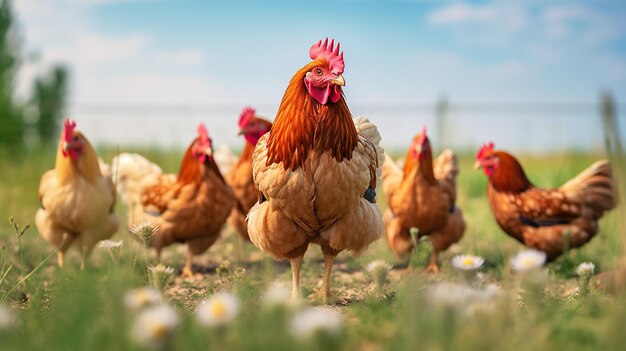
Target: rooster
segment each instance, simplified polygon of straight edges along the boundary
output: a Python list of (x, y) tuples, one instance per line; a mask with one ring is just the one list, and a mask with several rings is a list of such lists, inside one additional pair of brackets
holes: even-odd
[(119, 224), (118, 218), (114, 212), (115, 198), (115, 189), (110, 177), (103, 176), (101, 172), (96, 151), (83, 134), (75, 130), (77, 122), (66, 119), (57, 150), (55, 168), (44, 173), (39, 186), (39, 195), (41, 208), (37, 211), (35, 221), (40, 234), (48, 241), (57, 247), (58, 251), (57, 255), (58, 265), (63, 268), (65, 252), (75, 242), (82, 254), (81, 267), (84, 267), (85, 261), (98, 242), (109, 238), (117, 231)]
[(325, 264), (320, 295), (325, 301), (330, 298), (330, 277), (335, 256), (346, 249), (357, 255), (381, 236), (384, 230), (381, 212), (375, 203), (376, 188), (379, 181), (384, 152), (380, 146), (380, 136), (376, 127), (365, 118), (353, 119), (342, 92), (345, 81), (342, 75), (344, 68), (343, 53), (339, 54), (339, 45), (327, 39), (314, 44), (309, 51), (312, 61), (297, 71), (289, 83), (280, 105), (271, 131), (260, 138), (252, 156), (253, 177), (258, 193), (258, 201), (248, 214), (248, 231), (251, 241), (260, 249), (278, 259), (289, 259), (292, 271), (292, 297), (297, 298), (300, 292), (299, 276), (304, 254), (311, 243), (320, 244)]
[(475, 168), (482, 168), (489, 181), (488, 186), (488, 196), (492, 211), (500, 227), (509, 235), (528, 247), (545, 252), (549, 259), (553, 259), (562, 254), (566, 236), (570, 248), (580, 247), (589, 241), (599, 230), (598, 221), (606, 211), (613, 209), (617, 204), (617, 193), (610, 163), (605, 160), (598, 161), (557, 189), (541, 189), (534, 186), (527, 177), (521, 165), (515, 157), (504, 151), (494, 150), (494, 143), (489, 143), (480, 148), (476, 158)]
[(414, 246), (410, 231), (411, 228), (417, 228), (419, 236), (428, 236), (432, 244), (433, 250), (426, 268), (427, 272), (438, 272), (438, 254), (446, 249), (461, 238), (465, 229), (465, 223), (460, 209), (455, 205), (456, 195), (456, 177), (458, 173), (457, 157), (451, 150), (446, 149), (433, 161), (432, 150), (425, 128), (413, 140), (408, 152), (403, 170), (387, 155), (383, 168), (383, 189), (387, 199), (388, 207), (384, 215), (388, 246), (398, 256), (405, 259), (409, 258)]
[(127, 203), (129, 212), (128, 217), (128, 225), (150, 222), (159, 228), (150, 238), (149, 245), (156, 249), (158, 261), (160, 258), (161, 250), (174, 242), (185, 242), (188, 247), (188, 257), (182, 272), (183, 276), (193, 276), (192, 265), (193, 255), (201, 254), (219, 238), (220, 231), (232, 208), (234, 201), (232, 191), (223, 178), (212, 156), (212, 142), (205, 127), (202, 123), (198, 128), (198, 135), (185, 152), (178, 175), (162, 174), (160, 169), (138, 154), (121, 154), (113, 160), (112, 167), (117, 173), (120, 195)]
[(248, 212), (257, 201), (257, 195), (252, 176), (252, 154), (257, 143), (262, 136), (269, 131), (272, 125), (269, 121), (255, 116), (255, 110), (248, 107), (241, 112), (239, 120), (239, 134), (244, 136), (246, 141), (245, 146), (236, 164), (226, 176), (226, 181), (231, 187), (236, 198), (236, 203), (227, 222), (235, 228), (242, 238), (249, 242), (246, 221), (246, 216)]

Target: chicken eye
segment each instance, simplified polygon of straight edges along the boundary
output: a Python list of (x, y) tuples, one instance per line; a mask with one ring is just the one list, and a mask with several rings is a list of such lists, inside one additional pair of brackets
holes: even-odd
[(321, 76), (323, 72), (320, 68), (316, 68), (315, 70), (315, 74), (318, 74), (316, 75)]
[(75, 135), (72, 139), (72, 141), (77, 142), (78, 141), (78, 137), (76, 136)]

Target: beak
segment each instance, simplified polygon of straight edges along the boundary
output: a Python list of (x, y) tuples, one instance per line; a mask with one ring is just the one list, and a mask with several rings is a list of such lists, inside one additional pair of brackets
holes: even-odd
[(63, 150), (66, 152), (68, 152), (70, 149), (71, 148), (70, 143), (66, 142), (64, 142), (63, 145)]
[(476, 161), (474, 164), (473, 168), (475, 169), (473, 170), (478, 170), (482, 168), (482, 165), (480, 161)]
[(211, 157), (213, 153), (212, 148), (209, 147), (205, 149), (205, 152), (207, 156)]
[(340, 86), (345, 86), (345, 81), (342, 75), (338, 76), (340, 77), (331, 80), (330, 82), (333, 84)]
[(418, 155), (421, 154), (422, 150), (422, 146), (418, 144), (419, 145), (416, 145), (414, 149), (415, 149), (415, 151)]
[(237, 135), (240, 136), (244, 134), (246, 132), (245, 127), (242, 127), (238, 129)]

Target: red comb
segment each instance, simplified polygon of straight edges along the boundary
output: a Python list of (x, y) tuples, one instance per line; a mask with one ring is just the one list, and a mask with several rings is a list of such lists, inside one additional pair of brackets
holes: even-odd
[(425, 142), (427, 138), (426, 126), (424, 125), (423, 125), (421, 133), (420, 132), (418, 140), (419, 144), (423, 145)]
[(204, 123), (200, 123), (197, 130), (198, 134), (198, 138), (201, 142), (208, 143), (210, 146), (211, 141), (209, 137), (207, 129)]
[(476, 157), (478, 159), (482, 159), (485, 155), (485, 154), (489, 152), (493, 152), (495, 146), (493, 142), (488, 142), (490, 143), (483, 144), (481, 148), (479, 150)]
[(249, 122), (251, 118), (255, 115), (256, 111), (252, 108), (248, 106), (247, 105), (242, 111), (240, 115), (239, 122), (239, 127), (242, 127)]
[(325, 58), (329, 62), (332, 73), (338, 75), (342, 74), (344, 70), (343, 52), (339, 53), (340, 47), (339, 41), (336, 45), (338, 46), (334, 47), (334, 40), (333, 38), (329, 44), (327, 37), (324, 41), (320, 40), (320, 41), (312, 45), (309, 52), (311, 59), (315, 60), (319, 58)]
[(66, 118), (64, 125), (63, 137), (66, 142), (70, 142), (72, 139), (74, 130), (76, 127), (76, 123), (77, 122), (73, 121), (70, 122), (69, 118)]

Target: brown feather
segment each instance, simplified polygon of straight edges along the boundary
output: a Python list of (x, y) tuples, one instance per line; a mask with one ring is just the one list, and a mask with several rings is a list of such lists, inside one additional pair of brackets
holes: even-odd
[(541, 189), (533, 186), (526, 176), (519, 162), (511, 155), (503, 151), (496, 151), (492, 154), (498, 157), (499, 163), (489, 180), (488, 195), (492, 210), (500, 227), (508, 234), (529, 247), (544, 251), (550, 260), (562, 254), (566, 234), (570, 248), (580, 247), (593, 238), (598, 232), (598, 219), (608, 210), (616, 206), (616, 195), (610, 165), (607, 161), (599, 161), (592, 165), (558, 189)]
[[(352, 119), (351, 114), (343, 96), (335, 103), (324, 105), (318, 104), (307, 91), (303, 82), (307, 72), (318, 66), (322, 66), (328, 63), (323, 59), (318, 59), (308, 64), (299, 70), (291, 80), (286, 90), (271, 131), (267, 147), (268, 151), (267, 165), (275, 163), (282, 163), (285, 170), (290, 169), (294, 171), (303, 165), (311, 149), (322, 151), (330, 151), (333, 157), (339, 162), (345, 159), (351, 160), (352, 153), (358, 142), (358, 135)], [(317, 133), (318, 129), (325, 132)]]
[(490, 180), (495, 190), (504, 192), (515, 193), (520, 193), (532, 187), (533, 186), (527, 177), (521, 165), (517, 159), (508, 153), (501, 151), (497, 151), (493, 154), (499, 158), (499, 164)]
[[(422, 145), (422, 155), (418, 156), (411, 148), (407, 153), (403, 170), (396, 168), (390, 159), (385, 162), (387, 171), (383, 173), (383, 184), (387, 183), (386, 192), (389, 209), (385, 216), (385, 221), (388, 245), (397, 256), (405, 259), (413, 249), (413, 244), (410, 233), (410, 228), (415, 227), (419, 230), (419, 236), (429, 236), (435, 253), (445, 250), (452, 244), (461, 238), (465, 229), (465, 224), (461, 211), (455, 205), (456, 183), (455, 179), (458, 172), (456, 156), (449, 150), (445, 150), (437, 159), (438, 172), (435, 176), (434, 165), (430, 143), (426, 138)], [(422, 136), (418, 134), (414, 139), (413, 146)]]
[[(418, 168), (418, 172), (422, 174), (427, 181), (431, 184), (436, 184), (436, 179), (434, 175), (433, 164), (432, 152), (430, 149), (430, 143), (427, 139), (423, 147), (429, 148), (425, 152), (425, 154), (421, 160), (415, 157), (411, 151), (407, 152), (404, 167), (404, 177), (406, 178), (413, 169)], [(414, 139), (413, 143), (420, 137), (419, 133)]]

